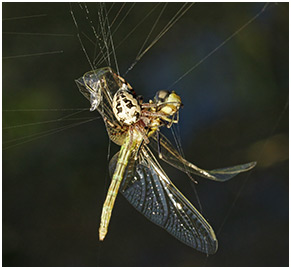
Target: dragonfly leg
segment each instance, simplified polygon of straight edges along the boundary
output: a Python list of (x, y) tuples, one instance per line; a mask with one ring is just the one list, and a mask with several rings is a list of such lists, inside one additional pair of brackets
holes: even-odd
[(134, 127), (142, 136), (142, 137), (146, 144), (150, 143), (149, 142), (149, 141), (146, 130), (145, 129), (142, 125), (134, 125)]
[(103, 118), (105, 122), (113, 128), (114, 128), (117, 127), (115, 128), (119, 127), (117, 126), (107, 119), (108, 118), (104, 116)]
[(157, 140), (158, 154), (160, 159), (164, 158), (163, 157), (161, 150), (160, 139), (160, 135), (159, 131), (156, 132)]

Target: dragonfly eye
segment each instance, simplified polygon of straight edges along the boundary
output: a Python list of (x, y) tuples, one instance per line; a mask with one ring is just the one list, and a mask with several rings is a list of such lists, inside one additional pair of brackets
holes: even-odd
[(164, 103), (166, 99), (170, 94), (170, 92), (165, 90), (161, 90), (157, 92), (154, 98), (154, 102), (157, 104), (162, 103)]
[(170, 92), (165, 90), (162, 90), (158, 91), (154, 99), (154, 101), (157, 105), (157, 111), (163, 112), (164, 113), (168, 116), (171, 116), (178, 112), (178, 111), (182, 105), (180, 96), (175, 93), (174, 91)]

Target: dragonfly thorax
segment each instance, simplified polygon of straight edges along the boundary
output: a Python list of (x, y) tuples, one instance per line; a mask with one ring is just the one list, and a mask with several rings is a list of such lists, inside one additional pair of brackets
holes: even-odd
[(124, 83), (123, 85), (115, 94), (112, 102), (113, 112), (118, 121), (123, 124), (130, 125), (134, 124), (138, 121), (141, 114), (141, 108), (137, 100), (132, 93), (128, 90), (126, 85)]

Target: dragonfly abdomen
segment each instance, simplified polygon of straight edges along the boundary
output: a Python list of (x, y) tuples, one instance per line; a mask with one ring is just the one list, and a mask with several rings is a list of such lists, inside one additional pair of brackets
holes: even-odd
[[(107, 233), (108, 227), (110, 220), (113, 208), (121, 182), (123, 178), (129, 159), (138, 147), (142, 141), (142, 136), (135, 131), (131, 133), (130, 131), (128, 136), (126, 137), (125, 142), (121, 147), (116, 166), (109, 189), (107, 193), (106, 199), (103, 206), (100, 225), (99, 232), (99, 238), (102, 242)], [(134, 137), (136, 139), (131, 139)]]
[(114, 204), (119, 188), (122, 178), (122, 176), (124, 175), (115, 173), (113, 176), (103, 207), (102, 212), (101, 221), (99, 231), (99, 238), (102, 242), (105, 237), (107, 233), (109, 222), (111, 217), (112, 211)]

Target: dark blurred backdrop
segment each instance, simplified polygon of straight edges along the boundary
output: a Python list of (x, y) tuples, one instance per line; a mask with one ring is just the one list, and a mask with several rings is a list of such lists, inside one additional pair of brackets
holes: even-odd
[[(208, 258), (203, 254), (184, 245), (141, 215), (120, 195), (116, 202), (107, 237), (103, 243), (98, 242), (98, 230), (102, 206), (109, 182), (107, 165), (108, 138), (101, 119), (48, 135), (47, 130), (53, 132), (72, 121), (56, 120), (78, 111), (62, 111), (61, 109), (89, 108), (89, 102), (79, 93), (74, 80), (90, 69), (76, 36), (77, 30), (71, 17), (69, 3), (3, 3), (3, 149), (3, 266), (287, 266), (289, 249), (288, 210), (288, 91), (288, 3), (270, 4), (260, 15), (222, 47), (218, 48), (226, 39), (262, 10), (264, 3), (197, 3), (155, 44), (126, 76), (137, 92), (147, 99), (152, 97), (157, 90), (167, 88), (214, 49), (218, 50), (172, 87), (181, 95), (184, 107), (181, 112), (180, 129), (182, 144), (186, 158), (202, 168), (213, 169), (256, 160), (258, 164), (254, 170), (240, 175), (227, 183), (217, 183), (198, 178), (199, 183), (196, 187), (203, 209), (203, 214), (217, 233), (219, 248), (216, 254)], [(162, 8), (161, 4), (129, 38), (116, 49), (121, 74), (125, 73), (137, 54)], [(156, 3), (136, 3), (113, 37), (116, 45), (155, 7)], [(197, 206), (197, 200), (188, 176), (164, 164), (165, 171), (182, 192)], [(169, 3), (158, 24), (154, 37), (179, 9), (181, 4)], [(80, 32), (92, 32), (84, 13), (75, 3), (72, 8), (79, 22)], [(97, 23), (97, 4), (89, 4), (90, 13)], [(84, 112), (73, 117), (95, 117), (97, 113)], [(119, 20), (129, 10), (132, 4), (127, 4), (120, 15)], [(114, 15), (122, 4), (116, 4), (113, 10)], [(93, 55), (92, 49), (86, 44), (89, 56)], [(119, 149), (112, 144), (111, 155)], [(40, 109), (26, 113), (25, 109)]]

